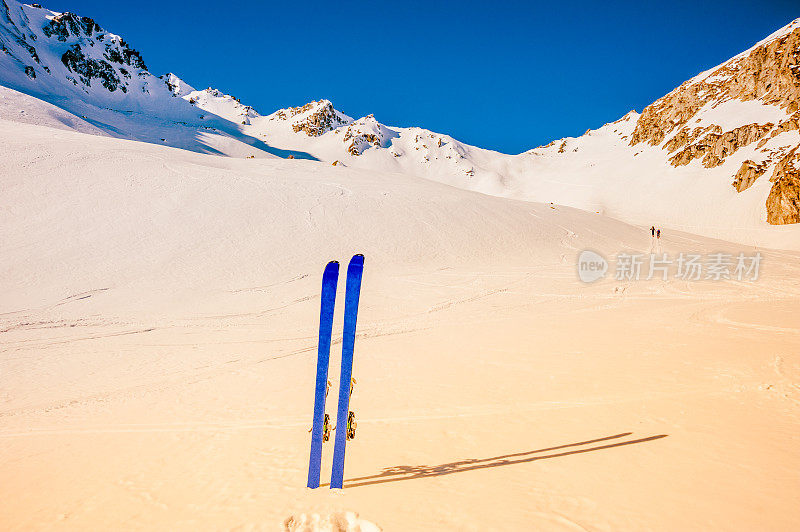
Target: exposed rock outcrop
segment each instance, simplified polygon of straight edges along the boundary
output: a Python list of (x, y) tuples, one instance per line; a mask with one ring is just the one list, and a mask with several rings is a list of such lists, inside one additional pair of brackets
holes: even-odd
[(667, 151), (672, 152), (693, 142), (706, 133), (713, 130), (717, 133), (721, 133), (722, 129), (718, 126), (711, 125), (711, 126), (690, 128), (684, 127), (678, 131), (675, 135), (665, 143), (664, 147)]
[(54, 16), (49, 23), (41, 29), (49, 38), (55, 36), (59, 41), (66, 42), (69, 37), (74, 36), (79, 37), (83, 36), (90, 37), (94, 34), (102, 31), (100, 27), (96, 24), (94, 20), (88, 17), (82, 17), (70, 12), (65, 12)]
[(195, 91), (195, 89), (173, 73), (168, 73), (158, 78), (162, 79), (170, 92), (176, 97), (180, 97), (185, 96)]
[(765, 173), (768, 165), (767, 162), (757, 163), (751, 160), (745, 160), (742, 164), (739, 170), (735, 176), (732, 185), (738, 192), (742, 192), (751, 186), (755, 181), (759, 177)]
[(77, 73), (81, 82), (90, 87), (92, 79), (98, 79), (105, 88), (112, 92), (116, 91), (119, 87), (124, 93), (128, 89), (123, 85), (116, 71), (110, 63), (104, 60), (97, 60), (87, 57), (79, 44), (75, 44), (63, 54), (61, 59), (63, 64), (72, 72)]
[(0, 17), (2, 17), (3, 22), (8, 24), (12, 26), (15, 26), (13, 21), (10, 17), (9, 8), (5, 0), (0, 0)]
[(391, 131), (381, 124), (371, 114), (350, 124), (346, 130), (342, 139), (347, 145), (347, 150), (351, 155), (358, 156), (362, 154), (364, 150), (371, 146), (380, 147), (385, 147), (385, 143), (392, 135)]
[[(724, 133), (719, 126), (711, 126), (706, 134), (696, 142), (693, 138), (686, 147), (668, 160), (675, 166), (685, 165), (696, 158), (703, 157), (703, 165), (708, 169), (722, 164), (727, 156), (737, 151), (740, 147), (745, 146), (761, 138), (773, 128), (774, 124), (768, 123), (764, 125), (749, 124)], [(684, 130), (680, 130), (674, 138), (679, 137)]]
[[(770, 133), (770, 139), (780, 134), (795, 130), (800, 130), (800, 111), (795, 113), (787, 119), (780, 122)], [(762, 139), (762, 142), (765, 144), (767, 139)], [(763, 144), (759, 142), (759, 147), (763, 146)]]
[[(734, 176), (732, 185), (740, 192), (748, 188), (772, 166), (774, 184), (767, 201), (768, 221), (773, 224), (797, 223), (796, 206), (796, 173), (792, 162), (798, 146), (795, 138), (787, 143), (773, 142), (768, 149), (763, 146), (781, 134), (800, 129), (800, 22), (796, 21), (781, 32), (718, 67), (693, 78), (644, 109), (628, 141), (631, 146), (642, 143), (660, 147), (672, 154), (668, 160), (674, 166), (686, 165), (700, 158), (704, 167), (711, 168), (721, 165), (738, 150), (753, 143), (766, 154), (760, 164), (748, 159), (743, 162)], [(779, 107), (791, 116), (777, 122), (752, 123), (726, 128), (701, 118), (719, 106), (733, 100), (744, 102), (756, 100), (761, 104)]]
[[(0, 30), (0, 45), (5, 52), (18, 62), (19, 66), (32, 81), (45, 76), (65, 76), (67, 81), (87, 92), (95, 80), (109, 92), (121, 91), (126, 94), (131, 86), (128, 80), (150, 77), (140, 53), (129, 47), (122, 38), (104, 31), (93, 19), (68, 12), (47, 14), (43, 22), (38, 18), (36, 27), (30, 26), (32, 19), (24, 11), (33, 7), (13, 4), (13, 12), (5, 0), (0, 0), (0, 14), (3, 26)], [(67, 71), (66, 75), (56, 64), (44, 64), (43, 59), (55, 53)], [(137, 86), (147, 94), (146, 82), (142, 81)]]
[(800, 26), (785, 35), (754, 48), (748, 53), (727, 62), (718, 68), (697, 78), (687, 81), (667, 95), (645, 108), (638, 121), (630, 140), (631, 146), (645, 141), (652, 145), (659, 145), (667, 135), (675, 129), (684, 126), (703, 107), (708, 104), (715, 105), (730, 99), (746, 101), (757, 99), (766, 104), (775, 105), (792, 113), (797, 112), (800, 102)]
[(796, 153), (799, 148), (795, 147), (776, 164), (773, 174), (770, 180), (774, 183), (771, 189), (766, 203), (767, 211), (767, 221), (771, 224), (787, 224), (800, 223), (800, 154)]
[(336, 111), (331, 102), (327, 100), (321, 100), (319, 101), (313, 101), (301, 107), (291, 107), (287, 109), (281, 110), (276, 113), (277, 117), (285, 120), (299, 115), (303, 115), (291, 125), (294, 132), (303, 132), (307, 135), (313, 137), (317, 137), (340, 126), (345, 125), (349, 122), (348, 118)]

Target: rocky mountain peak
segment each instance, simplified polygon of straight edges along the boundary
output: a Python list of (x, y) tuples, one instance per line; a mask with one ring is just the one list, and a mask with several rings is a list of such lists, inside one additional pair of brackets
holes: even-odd
[[(93, 19), (69, 12), (56, 13), (37, 6), (22, 5), (14, 0), (0, 0), (2, 15), (0, 30), (0, 49), (29, 80), (46, 79), (60, 83), (65, 81), (87, 93), (93, 87), (101, 87), (110, 93), (118, 91), (126, 93), (135, 86), (147, 94), (147, 85), (143, 78), (150, 76), (145, 63), (138, 51), (134, 50), (119, 36), (106, 32)], [(26, 78), (21, 78), (23, 85)], [(132, 83), (134, 79), (141, 82)]]
[(631, 146), (641, 142), (648, 142), (652, 145), (660, 144), (668, 133), (681, 128), (707, 104), (717, 104), (734, 99), (742, 101), (758, 100), (765, 104), (778, 106), (791, 114), (797, 111), (800, 104), (800, 19), (797, 19), (751, 49), (688, 81), (644, 109), (631, 139)]
[(302, 132), (311, 137), (318, 137), (338, 127), (349, 124), (352, 120), (350, 117), (336, 110), (328, 99), (317, 100), (298, 107), (291, 107), (276, 111), (269, 119), (274, 120), (283, 120), (290, 121), (293, 131), (297, 133)]
[(767, 204), (767, 218), (770, 223), (800, 223), (800, 209), (792, 199), (797, 197), (800, 184), (791, 169), (793, 156), (798, 145), (796, 138), (785, 134), (798, 128), (800, 121), (800, 19), (797, 19), (755, 46), (720, 65), (693, 78), (644, 109), (630, 138), (631, 147), (641, 143), (660, 147), (669, 153), (669, 163), (675, 166), (687, 165), (698, 159), (705, 168), (719, 167), (742, 148), (756, 143), (757, 155), (742, 162), (732, 173), (732, 185), (739, 192), (744, 191), (769, 169), (773, 169), (771, 199)]
[(195, 91), (195, 89), (173, 73), (168, 73), (159, 77), (164, 81), (168, 89), (174, 96), (181, 97)]
[(377, 147), (386, 147), (389, 139), (396, 135), (393, 132), (380, 123), (375, 119), (374, 115), (370, 114), (351, 123), (347, 128), (343, 135), (342, 140), (347, 146), (347, 150), (351, 155), (358, 156), (362, 154), (364, 150), (372, 146)]
[(80, 16), (70, 12), (65, 12), (56, 15), (50, 19), (49, 23), (42, 28), (43, 33), (49, 37), (54, 37), (58, 40), (64, 42), (70, 37), (90, 37), (94, 34), (102, 31), (98, 24), (92, 18)]

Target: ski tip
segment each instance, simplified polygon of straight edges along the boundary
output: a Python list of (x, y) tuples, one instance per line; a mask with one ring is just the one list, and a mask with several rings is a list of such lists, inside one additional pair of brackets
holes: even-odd
[(352, 257), (350, 261), (350, 265), (363, 265), (364, 261), (364, 255), (362, 254), (357, 254)]
[(325, 267), (323, 273), (323, 285), (325, 280), (334, 281), (338, 279), (340, 268), (338, 261), (330, 261)]

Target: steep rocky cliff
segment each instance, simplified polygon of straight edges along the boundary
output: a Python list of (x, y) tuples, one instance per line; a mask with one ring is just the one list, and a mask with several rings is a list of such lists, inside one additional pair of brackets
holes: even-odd
[(774, 183), (767, 199), (768, 222), (772, 224), (790, 224), (800, 222), (798, 215), (800, 211), (800, 154), (797, 153), (798, 147), (796, 146), (783, 156), (776, 164), (770, 180)]
[[(744, 160), (732, 179), (732, 184), (739, 193), (746, 190), (761, 176), (771, 171), (770, 180), (774, 183), (767, 199), (767, 221), (772, 224), (799, 223), (800, 219), (797, 198), (800, 191), (793, 165), (798, 144), (797, 136), (788, 133), (798, 130), (800, 120), (800, 21), (795, 21), (747, 51), (716, 67), (684, 83), (673, 91), (644, 109), (630, 138), (631, 147), (643, 143), (663, 148), (669, 155), (669, 164), (682, 167), (698, 159), (706, 169), (722, 165), (725, 159), (756, 142), (755, 157)], [(753, 104), (748, 109), (735, 104), (746, 102)], [(717, 111), (727, 108), (724, 114)]]
[(92, 87), (100, 86), (110, 93), (118, 91), (125, 93), (133, 89), (147, 93), (153, 80), (140, 54), (126, 43), (121, 37), (104, 31), (93, 19), (68, 12), (55, 13), (40, 7), (24, 6), (0, 0), (0, 15), (4, 23), (0, 28), (0, 49), (30, 80), (64, 79), (87, 94)]

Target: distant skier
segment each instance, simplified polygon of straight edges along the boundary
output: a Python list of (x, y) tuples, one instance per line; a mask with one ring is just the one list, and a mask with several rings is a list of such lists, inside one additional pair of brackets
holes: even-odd
[(661, 232), (659, 228), (656, 232), (656, 238), (659, 239), (660, 239)]
[(656, 228), (652, 225), (650, 229), (651, 235), (651, 242), (649, 248), (649, 253), (653, 253), (655, 248), (656, 242), (655, 235), (656, 237)]

